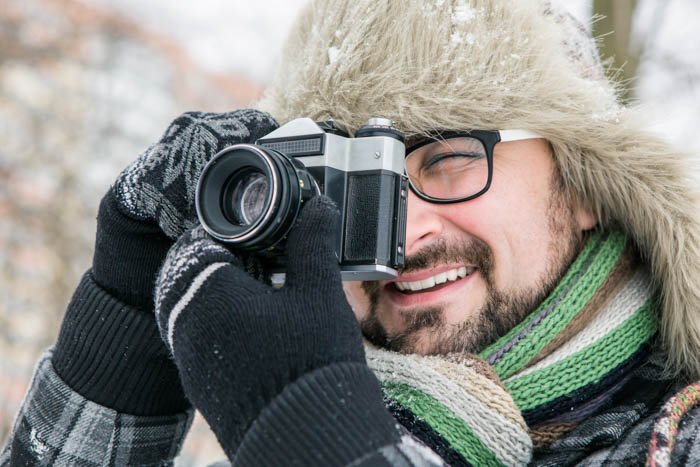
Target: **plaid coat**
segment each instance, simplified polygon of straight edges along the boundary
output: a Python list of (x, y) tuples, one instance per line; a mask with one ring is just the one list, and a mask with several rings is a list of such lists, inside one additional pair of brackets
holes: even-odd
[[(39, 361), (30, 386), (14, 424), (13, 431), (0, 455), (0, 466), (50, 466), (54, 467), (71, 466), (173, 466), (193, 418), (193, 410), (178, 415), (149, 417), (123, 414), (89, 401), (66, 385), (54, 371), (51, 361), (52, 353), (50, 349)], [(368, 453), (358, 461), (357, 465), (389, 466), (396, 465), (413, 465), (436, 466), (444, 465), (437, 456), (421, 445), (408, 433), (396, 443)], [(215, 465), (221, 467), (231, 464), (225, 461)]]
[[(13, 431), (0, 456), (0, 466), (19, 465), (73, 466), (172, 465), (180, 449), (193, 417), (192, 411), (173, 416), (143, 417), (122, 414), (89, 401), (69, 388), (53, 371), (50, 350), (39, 361), (31, 385), (15, 422)], [(589, 418), (570, 433), (543, 451), (536, 453), (531, 465), (544, 466), (579, 465), (588, 466), (615, 465), (644, 465), (651, 435), (664, 401), (677, 392), (681, 385), (662, 378), (661, 365), (651, 358), (625, 385), (613, 406)], [(435, 458), (418, 447), (412, 437), (406, 436), (398, 443), (367, 454), (357, 465), (437, 465)], [(700, 466), (700, 407), (696, 406), (681, 421), (670, 464), (676, 466)]]
[(171, 416), (145, 417), (122, 414), (89, 401), (68, 387), (53, 370), (50, 350), (38, 362), (31, 384), (14, 424), (13, 431), (0, 456), (0, 465), (63, 466), (141, 465), (148, 466), (172, 465), (193, 419), (193, 411)]

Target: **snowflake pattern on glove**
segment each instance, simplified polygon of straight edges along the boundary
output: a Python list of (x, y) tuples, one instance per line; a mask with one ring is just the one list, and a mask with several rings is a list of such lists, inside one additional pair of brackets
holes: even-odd
[(216, 154), (228, 146), (241, 143), (251, 143), (277, 128), (277, 123), (270, 115), (251, 109), (225, 113), (187, 112), (177, 118), (168, 128), (160, 141), (146, 150), (138, 159), (123, 171), (112, 188), (123, 212), (137, 220), (156, 222), (168, 237), (175, 239), (185, 231), (195, 225), (197, 218), (194, 204), (195, 192), (199, 176), (207, 162)]

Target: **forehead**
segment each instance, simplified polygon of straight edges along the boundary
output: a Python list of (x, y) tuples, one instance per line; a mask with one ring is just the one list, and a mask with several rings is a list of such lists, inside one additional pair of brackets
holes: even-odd
[(537, 172), (545, 176), (549, 176), (554, 168), (556, 163), (553, 151), (548, 141), (542, 138), (504, 142), (500, 142), (495, 145), (493, 152), (495, 169), (505, 170), (512, 168), (524, 174), (527, 173), (531, 176)]

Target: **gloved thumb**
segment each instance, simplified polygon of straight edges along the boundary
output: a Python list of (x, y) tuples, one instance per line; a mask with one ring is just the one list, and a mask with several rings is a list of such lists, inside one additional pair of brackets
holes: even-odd
[(300, 217), (290, 233), (287, 244), (287, 256), (288, 254), (286, 284), (290, 287), (323, 286), (327, 284), (340, 283), (340, 271), (336, 249), (339, 243), (340, 214), (334, 202), (328, 197), (319, 195), (306, 202), (301, 211)]

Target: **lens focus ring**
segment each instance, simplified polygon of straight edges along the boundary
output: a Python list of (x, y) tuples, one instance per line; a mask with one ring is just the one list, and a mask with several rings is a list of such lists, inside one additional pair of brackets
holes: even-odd
[(196, 194), (196, 206), (199, 219), (205, 229), (215, 238), (238, 248), (249, 250), (265, 249), (280, 241), (286, 234), (296, 218), (302, 201), (302, 188), (299, 182), (299, 169), (294, 165), (300, 165), (305, 173), (303, 165), (276, 151), (253, 145), (239, 144), (225, 149), (216, 155), (203, 170)]

